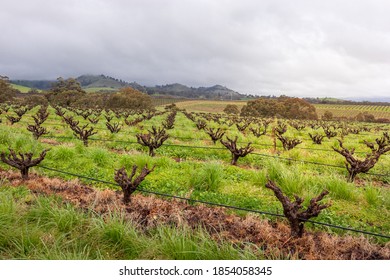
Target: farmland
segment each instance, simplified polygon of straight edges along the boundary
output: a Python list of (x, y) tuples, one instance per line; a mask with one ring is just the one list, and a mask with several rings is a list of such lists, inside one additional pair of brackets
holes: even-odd
[(189, 111), (197, 111), (213, 113), (222, 113), (224, 108), (229, 104), (236, 105), (240, 109), (247, 103), (244, 101), (224, 101), (202, 100), (191, 100), (189, 101), (182, 101), (177, 103), (177, 106), (181, 109), (185, 109)]
[(13, 84), (11, 85), (12, 87), (13, 88), (20, 91), (22, 93), (26, 93), (30, 91), (31, 89), (31, 88), (19, 85)]
[[(53, 107), (48, 108), (49, 117), (41, 124), (48, 132), (37, 139), (25, 127), (34, 124), (39, 107), (35, 107), (25, 113), (18, 122), (12, 124), (8, 117), (16, 115), (17, 108), (2, 109), (0, 129), (0, 150), (8, 153), (9, 148), (19, 152), (33, 152), (36, 157), (45, 149), (50, 149), (40, 165), (32, 168), (31, 178), (25, 181), (7, 165), (2, 163), (2, 202), (10, 197), (17, 198), (15, 204), (8, 209), (11, 223), (15, 207), (27, 200), (32, 206), (21, 213), (35, 229), (37, 239), (40, 231), (50, 230), (54, 236), (71, 232), (73, 240), (79, 240), (81, 247), (95, 233), (106, 247), (101, 249), (110, 258), (129, 258), (130, 247), (121, 252), (119, 246), (136, 237), (139, 250), (132, 258), (219, 258), (277, 258), (353, 258), (357, 256), (345, 252), (322, 254), (319, 246), (326, 246), (326, 242), (345, 245), (348, 241), (374, 251), (382, 258), (388, 258), (388, 238), (367, 236), (331, 227), (305, 223), (307, 233), (299, 243), (289, 243), (288, 223), (280, 216), (284, 211), (272, 191), (264, 187), (269, 179), (275, 182), (287, 196), (301, 196), (307, 202), (325, 190), (330, 192), (323, 200), (330, 205), (314, 221), (385, 235), (390, 235), (390, 174), (390, 153), (383, 155), (367, 174), (359, 173), (353, 181), (349, 181), (344, 157), (332, 149), (340, 147), (339, 138), (348, 149), (356, 148), (355, 154), (362, 158), (371, 151), (364, 141), (373, 142), (389, 131), (389, 125), (379, 124), (253, 119), (247, 120), (220, 115), (197, 114), (177, 111), (171, 129), (166, 128), (167, 140), (154, 150), (155, 156), (148, 156), (148, 148), (139, 143), (137, 135), (145, 134), (154, 127), (161, 128), (173, 111), (160, 109), (156, 112), (133, 112), (93, 111), (85, 118), (81, 115), (87, 111), (62, 107), (64, 115), (79, 123), (79, 127), (88, 124), (97, 133), (89, 137), (87, 147)], [(115, 172), (123, 167), (130, 172), (134, 165), (140, 170), (146, 166), (153, 170), (140, 185), (141, 189), (127, 206), (121, 203), (121, 189), (114, 179)], [(236, 165), (231, 165), (231, 152), (219, 141), (213, 142), (206, 130), (198, 128), (203, 121), (207, 128), (220, 129), (225, 133), (221, 140), (236, 139), (239, 147), (251, 146), (255, 149), (239, 159)], [(36, 227), (37, 213), (47, 211), (46, 205), (54, 205), (53, 212), (69, 215), (69, 222), (59, 231), (49, 226), (60, 221), (52, 216), (42, 228)], [(180, 109), (218, 112), (231, 102), (210, 102), (206, 104), (189, 101), (176, 103)], [(94, 228), (96, 224), (103, 223), (98, 215), (92, 217), (76, 211), (79, 205), (98, 213), (111, 213), (116, 206), (120, 209), (118, 216), (107, 218), (112, 224)], [(276, 127), (287, 127), (284, 136), (302, 141), (291, 149), (285, 149), (273, 132)], [(202, 244), (197, 254), (179, 256), (165, 250), (169, 235), (176, 246), (183, 244), (179, 251), (194, 251), (194, 244)], [(324, 128), (330, 128), (337, 135), (324, 138), (321, 144), (314, 144), (309, 134), (324, 134)], [(34, 193), (56, 194), (70, 204), (63, 204), (52, 198), (35, 197)], [(4, 257), (34, 258), (34, 255), (12, 255), (12, 249), (1, 252)], [(236, 210), (207, 206), (199, 201), (241, 208)], [(104, 254), (100, 255), (76, 253), (75, 258), (104, 258)], [(81, 224), (90, 230), (80, 239), (76, 230)], [(106, 118), (120, 129), (115, 134), (109, 131)], [(254, 228), (264, 228), (255, 235), (249, 234), (248, 222)], [(106, 250), (117, 236), (117, 251)], [(190, 236), (188, 244), (179, 240), (182, 232)], [(133, 218), (133, 224), (124, 223), (130, 218), (121, 216), (122, 210)], [(256, 137), (249, 128), (259, 128), (263, 135)], [(146, 244), (155, 242), (154, 251), (146, 252)], [(172, 223), (183, 225), (183, 232), (171, 228)], [(273, 213), (278, 215), (261, 215), (255, 211)], [(100, 245), (96, 243), (91, 245), (91, 253)], [(214, 255), (216, 246), (224, 253)], [(314, 245), (311, 249), (304, 246), (305, 242)], [(2, 237), (3, 245), (12, 243)], [(76, 195), (69, 190), (72, 186), (77, 190)], [(54, 243), (58, 251), (62, 244)], [(225, 223), (219, 226), (216, 218)], [(18, 191), (10, 187), (18, 185)], [(20, 232), (24, 223), (20, 220)], [(285, 250), (281, 246), (288, 243)], [(53, 254), (52, 258), (62, 258)]]
[[(370, 114), (374, 115), (375, 118), (385, 118), (390, 119), (390, 106), (366, 105), (353, 105), (331, 104), (313, 104), (320, 119), (327, 110), (332, 113), (334, 117), (339, 118), (349, 118), (354, 117), (360, 113), (366, 112)], [(189, 111), (196, 111), (214, 113), (222, 113), (224, 108), (229, 104), (236, 105), (240, 110), (245, 104), (246, 106), (246, 101), (224, 101), (202, 100), (181, 100), (176, 104), (179, 108), (188, 110)]]
[(316, 104), (315, 106), (318, 115), (321, 116), (327, 111), (332, 112), (335, 117), (348, 117), (355, 116), (360, 113), (367, 112), (370, 114), (374, 115), (375, 118), (385, 118), (390, 119), (390, 106), (365, 105), (346, 105), (324, 104)]

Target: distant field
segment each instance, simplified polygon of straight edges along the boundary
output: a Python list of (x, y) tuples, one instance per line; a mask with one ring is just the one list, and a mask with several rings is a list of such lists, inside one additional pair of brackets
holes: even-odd
[(31, 88), (19, 85), (13, 84), (11, 84), (12, 88), (16, 89), (23, 93), (26, 93), (30, 91), (31, 89)]
[[(329, 111), (333, 113), (334, 117), (351, 117), (355, 116), (360, 113), (365, 112), (372, 114), (377, 118), (390, 118), (390, 106), (359, 105), (349, 105), (327, 104), (315, 104), (316, 110), (319, 117), (320, 117), (326, 112), (324, 111)], [(188, 111), (196, 111), (217, 113), (221, 113), (226, 106), (226, 105), (231, 104), (237, 105), (240, 110), (248, 101), (226, 101), (204, 100), (190, 100), (188, 101), (182, 101), (176, 102), (177, 106), (182, 109), (186, 109)]]
[(107, 91), (111, 91), (115, 92), (119, 90), (118, 89), (106, 87), (92, 87), (90, 88), (83, 88), (86, 92), (90, 93), (92, 92)]
[(225, 101), (205, 100), (193, 100), (189, 101), (182, 101), (177, 103), (177, 106), (181, 109), (185, 109), (188, 111), (200, 111), (204, 112), (221, 113), (227, 105), (231, 104), (232, 105), (237, 105), (240, 110), (244, 105), (245, 105), (247, 101)]
[(363, 112), (367, 112), (375, 116), (375, 118), (390, 118), (390, 106), (386, 106), (364, 105), (346, 105), (326, 104), (317, 104), (315, 105), (318, 116), (320, 117), (326, 112), (324, 111), (329, 111), (333, 113), (333, 116), (338, 117), (351, 117)]

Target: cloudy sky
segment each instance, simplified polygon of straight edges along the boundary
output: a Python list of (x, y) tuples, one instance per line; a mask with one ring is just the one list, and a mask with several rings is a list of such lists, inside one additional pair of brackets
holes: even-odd
[(82, 74), (104, 74), (146, 85), (166, 84), (177, 82), (192, 86), (208, 86), (220, 84), (243, 93), (252, 94), (285, 94), (293, 96), (334, 97), (390, 97), (390, 1), (362, 0), (293, 0), (150, 0), (0, 0), (0, 75), (6, 75), (13, 79), (54, 79), (58, 77), (76, 77)]

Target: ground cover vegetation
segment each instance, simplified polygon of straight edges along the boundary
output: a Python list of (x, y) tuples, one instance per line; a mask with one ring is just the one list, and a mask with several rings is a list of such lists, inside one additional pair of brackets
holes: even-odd
[[(150, 204), (158, 198), (150, 197), (150, 192), (177, 196), (191, 200), (183, 203), (182, 211), (191, 206), (201, 207), (192, 200), (198, 200), (273, 213), (289, 217), (288, 221), (281, 217), (261, 216), (244, 211), (223, 210), (234, 219), (254, 219), (269, 226), (268, 240), (258, 232), (258, 240), (254, 237), (250, 240), (243, 238), (251, 230), (245, 227), (239, 237), (225, 232), (230, 220), (226, 217), (216, 236), (206, 223), (221, 209), (203, 206), (210, 214), (192, 220), (187, 217), (184, 224), (190, 226), (174, 230), (168, 223), (157, 224), (159, 220), (170, 220), (171, 214), (158, 207), (138, 209), (150, 219), (156, 219), (155, 227), (142, 227), (141, 219), (129, 224), (119, 221), (121, 232), (126, 235), (128, 231), (162, 242), (158, 246), (168, 246), (156, 232), (165, 231), (175, 237), (183, 233), (191, 236), (189, 243), (179, 239), (174, 241), (182, 244), (182, 249), (198, 238), (204, 238), (206, 253), (176, 255), (154, 251), (146, 258), (366, 258), (388, 258), (389, 242), (385, 237), (365, 237), (338, 229), (305, 223), (306, 219), (364, 230), (383, 235), (390, 235), (390, 176), (388, 172), (390, 166), (388, 125), (384, 124), (298, 119), (286, 119), (279, 117), (240, 116), (236, 114), (212, 114), (179, 110), (180, 106), (152, 109), (128, 108), (89, 108), (60, 105), (54, 101), (50, 106), (23, 106), (15, 104), (1, 104), (0, 144), (2, 177), (2, 195), (14, 197), (12, 209), (25, 205), (19, 223), (26, 223), (22, 218), (43, 199), (58, 201), (55, 197), (44, 198), (31, 196), (33, 181), (39, 178), (60, 178), (65, 181), (74, 180), (74, 174), (82, 175), (74, 189), (65, 183), (50, 184), (54, 189), (47, 194), (58, 194), (66, 201), (58, 204), (58, 211), (76, 216), (92, 229), (94, 223), (105, 223), (100, 217), (78, 212), (77, 207), (81, 205), (86, 209), (94, 209), (85, 199), (71, 205), (75, 198), (69, 199), (69, 193), (83, 194), (77, 186), (87, 184), (94, 187), (90, 192), (111, 190), (121, 205), (119, 213), (133, 213), (139, 199), (151, 199)], [(302, 244), (309, 239), (323, 246), (328, 242), (345, 242), (349, 237), (358, 249), (352, 253), (330, 252), (325, 256), (320, 247), (310, 250)], [(46, 242), (34, 243), (28, 252), (12, 255), (12, 245), (22, 236), (15, 234), (13, 241), (4, 241), (7, 246), (0, 253), (11, 258), (38, 258), (45, 255), (41, 249)], [(71, 232), (75, 247), (66, 247), (74, 251), (76, 258), (82, 253), (74, 249), (87, 239), (82, 239), (75, 227), (70, 226), (54, 237)], [(85, 253), (86, 258), (124, 258), (130, 258), (126, 248), (120, 253)], [(9, 171), (14, 169), (10, 161), (31, 169), (28, 177)], [(35, 219), (29, 221), (33, 240), (48, 228), (35, 227)], [(14, 194), (19, 192), (9, 186), (18, 186), (21, 192), (33, 202), (25, 204), (23, 197), (20, 202)], [(212, 255), (213, 246), (221, 246), (226, 254)], [(41, 158), (44, 152), (44, 159), (30, 166), (27, 161)], [(37, 137), (34, 132), (40, 127), (46, 131)], [(175, 199), (167, 198), (164, 203), (176, 205)], [(97, 244), (85, 245), (92, 252)], [(145, 251), (141, 250), (133, 258), (142, 257)], [(362, 161), (365, 168), (356, 169), (353, 164), (361, 165)], [(113, 134), (113, 126), (121, 128)], [(106, 252), (103, 244), (100, 252)], [(62, 257), (72, 259), (71, 254)], [(34, 245), (40, 253), (35, 254)], [(38, 128), (28, 129), (33, 124)], [(57, 243), (58, 248), (66, 245)], [(97, 178), (100, 182), (88, 180)], [(290, 219), (297, 215), (298, 220)]]

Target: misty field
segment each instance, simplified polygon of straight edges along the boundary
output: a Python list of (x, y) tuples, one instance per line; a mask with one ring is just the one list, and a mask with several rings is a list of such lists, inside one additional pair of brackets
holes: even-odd
[[(5, 259), (283, 259), (389, 259), (390, 211), (390, 153), (383, 154), (370, 170), (358, 172), (352, 181), (345, 165), (346, 158), (332, 148), (341, 149), (339, 139), (348, 150), (355, 148), (354, 156), (363, 159), (373, 151), (364, 143), (375, 143), (382, 137), (385, 145), (390, 125), (381, 124), (242, 118), (222, 114), (188, 113), (193, 111), (220, 112), (228, 104), (245, 105), (241, 102), (177, 102), (178, 108), (187, 112), (160, 108), (157, 112), (109, 111), (47, 107), (48, 117), (38, 126), (46, 130), (39, 137), (26, 127), (34, 124), (41, 108), (37, 106), (25, 112), (19, 121), (11, 121), (21, 107), (2, 108), (0, 128), (0, 151), (7, 155), (11, 150), (22, 153), (33, 152), (35, 158), (44, 150), (48, 149), (46, 156), (38, 166), (32, 167), (28, 179), (22, 180), (19, 171), (1, 162), (0, 215), (0, 258)], [(321, 203), (330, 204), (312, 221), (373, 233), (369, 235), (306, 222), (304, 237), (291, 238), (289, 224), (283, 216), (282, 206), (271, 190), (264, 187), (269, 180), (275, 182), (287, 197), (299, 196), (305, 199), (304, 208), (325, 189), (329, 191)], [(151, 169), (131, 198), (130, 204), (123, 202), (123, 192), (114, 175), (123, 167), (129, 176), (135, 165), (137, 177), (143, 168)], [(141, 136), (153, 132), (153, 127), (165, 131), (166, 140), (153, 150), (155, 156), (150, 156), (150, 147), (141, 144)], [(232, 165), (232, 152), (220, 140), (226, 143), (230, 138), (239, 148), (248, 147), (248, 154), (239, 156), (236, 164)], [(94, 131), (85, 143), (75, 128)], [(312, 135), (323, 135), (319, 144), (314, 143)], [(210, 134), (217, 138), (217, 128), (222, 136), (214, 141)], [(225, 205), (230, 207), (213, 206), (209, 204)], [(280, 139), (295, 140), (285, 143)]]

